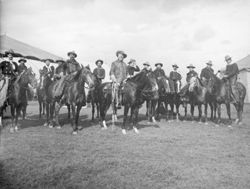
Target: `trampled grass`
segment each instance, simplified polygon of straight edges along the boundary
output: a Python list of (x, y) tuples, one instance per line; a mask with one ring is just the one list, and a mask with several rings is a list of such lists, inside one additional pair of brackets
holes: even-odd
[[(98, 123), (90, 123), (90, 109), (82, 109), (81, 114), (81, 123), (84, 127), (76, 137), (71, 135), (71, 128), (65, 114), (60, 117), (65, 124), (61, 130), (52, 129), (42, 126), (43, 122), (37, 120), (37, 102), (32, 102), (28, 108), (29, 116), (32, 120), (20, 121), (22, 129), (17, 133), (9, 134), (9, 125), (3, 129), (1, 134), (0, 159), (0, 188), (99, 188), (152, 188), (224, 188), (229, 189), (250, 188), (250, 106), (245, 106), (244, 122), (241, 126), (235, 125), (230, 129), (225, 125), (217, 127), (211, 122), (207, 125), (188, 122), (173, 122), (169, 123), (162, 119), (157, 126), (148, 124), (144, 119), (144, 109), (140, 109), (140, 135), (130, 131), (124, 136), (118, 126), (113, 129), (101, 130)], [(61, 113), (66, 113), (65, 108)], [(118, 121), (122, 122), (122, 116)], [(225, 113), (222, 115), (226, 118)]]

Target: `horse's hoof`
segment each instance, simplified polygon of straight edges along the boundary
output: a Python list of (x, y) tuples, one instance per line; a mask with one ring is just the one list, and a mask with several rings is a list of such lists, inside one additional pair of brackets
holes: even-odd
[(10, 128), (10, 133), (14, 133), (14, 128)]
[(18, 131), (18, 126), (15, 126), (14, 129), (16, 131)]
[(63, 128), (60, 126), (55, 127), (58, 129), (59, 129)]
[(235, 124), (238, 124), (239, 123), (239, 119), (236, 119), (235, 122)]
[(205, 122), (205, 125), (208, 125), (208, 122)]
[(202, 122), (200, 121), (197, 123), (202, 124)]
[(101, 130), (107, 130), (107, 127), (102, 127)]
[(77, 131), (73, 131), (72, 134), (73, 135), (77, 135), (79, 133)]
[(139, 132), (137, 128), (135, 127), (133, 127), (134, 130), (136, 134), (139, 134)]
[(228, 125), (228, 128), (232, 128), (232, 126), (230, 125)]
[(44, 123), (44, 125), (42, 126), (47, 127), (48, 125), (48, 123)]
[(49, 128), (53, 128), (53, 125), (51, 124), (50, 123)]
[(239, 123), (238, 121), (238, 125), (241, 125), (244, 124), (240, 121)]
[(126, 135), (126, 130), (124, 129), (122, 129), (122, 134), (125, 135)]

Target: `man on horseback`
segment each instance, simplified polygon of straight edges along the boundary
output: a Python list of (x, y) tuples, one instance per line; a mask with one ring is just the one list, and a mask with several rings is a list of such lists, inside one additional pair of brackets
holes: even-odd
[(45, 62), (45, 66), (43, 67), (43, 71), (44, 75), (45, 75), (52, 79), (54, 75), (54, 66), (51, 66), (50, 63), (51, 63), (50, 59), (46, 59)]
[(94, 69), (93, 74), (96, 76), (98, 84), (101, 84), (103, 79), (105, 78), (105, 70), (106, 69), (102, 68), (103, 62), (103, 60), (98, 59), (100, 60), (98, 60), (94, 63), (98, 66)]
[(237, 76), (239, 72), (239, 71), (237, 63), (233, 63), (232, 60), (232, 59), (228, 54), (226, 57), (225, 55), (225, 60), (227, 63), (226, 69), (225, 73), (223, 77), (224, 78), (228, 81), (229, 87), (228, 86), (229, 93), (233, 100), (233, 103), (236, 103), (240, 101), (239, 96), (237, 88)]
[(22, 58), (18, 60), (19, 64), (18, 69), (19, 74), (23, 72), (24, 71), (26, 71), (28, 69), (26, 65), (24, 64), (28, 61), (26, 59)]
[(182, 77), (180, 73), (177, 72), (178, 67), (179, 68), (177, 64), (173, 64), (175, 65), (172, 65), (173, 69), (174, 70), (170, 72), (169, 80), (170, 88), (171, 92), (176, 93), (178, 93), (181, 87), (181, 81)]
[(212, 69), (212, 65), (213, 65), (211, 60), (210, 60), (206, 63), (207, 65), (206, 67), (202, 69), (200, 76), (201, 80), (202, 80), (203, 84), (207, 85), (209, 80), (209, 78), (210, 80), (213, 74), (214, 74), (214, 70)]
[(136, 64), (136, 60), (134, 59), (130, 59), (130, 62), (129, 60), (127, 68), (128, 70), (128, 76), (130, 77), (134, 76), (134, 72), (139, 72), (140, 70), (140, 69)]
[(188, 66), (187, 67), (189, 70), (188, 74), (187, 72), (186, 81), (187, 82), (186, 85), (182, 88), (181, 93), (182, 97), (183, 96), (187, 95), (188, 91), (189, 91), (190, 81), (192, 77), (198, 77), (198, 73), (195, 71), (194, 70), (195, 66), (192, 65), (194, 64), (191, 64)]
[(128, 72), (127, 69), (127, 65), (122, 61), (128, 56), (122, 51), (118, 51), (117, 50), (116, 55), (118, 59), (111, 64), (110, 75), (110, 77), (112, 81), (115, 88), (115, 94), (117, 101), (117, 108), (120, 109), (121, 107), (121, 98), (122, 98), (120, 93), (121, 86), (124, 80), (127, 79)]
[(152, 71), (151, 64), (150, 66), (149, 62), (144, 62), (146, 63), (143, 63), (144, 68), (140, 71), (143, 72), (149, 73), (148, 72)]
[(69, 52), (68, 53), (69, 58), (66, 62), (67, 70), (67, 74), (70, 74), (75, 72), (81, 69), (81, 67), (79, 63), (77, 62), (75, 58), (77, 57), (77, 54), (73, 51)]
[(163, 64), (161, 63), (157, 63), (155, 64), (156, 68), (153, 72), (157, 80), (159, 81), (159, 80), (164, 78), (167, 79), (166, 82), (162, 83), (164, 84), (165, 91), (168, 92), (170, 91), (169, 86), (168, 79), (169, 79), (166, 75), (163, 69), (162, 70)]
[[(2, 82), (2, 85), (4, 86), (0, 86), (1, 90), (0, 91), (0, 99), (3, 104), (7, 99), (9, 97), (6, 97), (10, 94), (11, 90), (10, 86), (12, 85), (16, 78), (18, 73), (18, 65), (17, 63), (13, 61), (13, 56), (14, 52), (13, 51), (9, 51), (5, 53), (8, 58), (8, 61), (2, 61), (0, 64), (0, 75), (2, 75), (2, 80), (5, 80), (5, 82)], [(1, 105), (3, 105), (2, 103)]]

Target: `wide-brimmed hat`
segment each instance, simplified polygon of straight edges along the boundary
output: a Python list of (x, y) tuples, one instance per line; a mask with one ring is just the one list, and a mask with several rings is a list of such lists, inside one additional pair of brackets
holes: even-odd
[(172, 67), (174, 67), (179, 68), (177, 64), (173, 64)]
[(103, 64), (103, 60), (99, 59), (94, 63), (97, 65), (99, 61), (102, 65)]
[(161, 63), (156, 63), (155, 66), (160, 65), (162, 68), (163, 64)]
[(205, 64), (212, 66), (213, 65), (211, 60), (210, 60)]
[(26, 59), (22, 58), (18, 60), (19, 63), (23, 62), (26, 63), (28, 61)]
[(150, 66), (150, 63), (148, 62), (143, 63), (144, 67), (146, 64), (146, 66)]
[(232, 59), (232, 57), (228, 55), (225, 56), (225, 61)]
[(123, 51), (120, 50), (116, 52), (116, 56), (118, 57), (118, 54), (122, 54), (125, 59), (127, 56), (127, 54)]
[(186, 67), (188, 68), (194, 68), (196, 67), (192, 64), (191, 64)]
[(68, 57), (71, 53), (72, 54), (76, 57), (77, 57), (77, 53), (76, 55), (75, 51), (71, 51), (67, 53)]
[(130, 64), (133, 62), (136, 62), (136, 60), (134, 59), (129, 59), (131, 60), (127, 63)]

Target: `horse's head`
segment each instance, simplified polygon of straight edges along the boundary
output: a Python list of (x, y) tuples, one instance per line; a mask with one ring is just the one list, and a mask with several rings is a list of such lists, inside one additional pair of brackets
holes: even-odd
[(94, 88), (97, 81), (95, 75), (88, 69), (84, 67), (82, 67), (81, 70), (81, 77), (83, 80), (83, 81), (87, 83), (90, 89), (93, 89)]
[(199, 85), (199, 81), (197, 77), (195, 76), (193, 77), (191, 77), (190, 80), (189, 91), (191, 92), (195, 90), (193, 89)]
[(152, 91), (158, 91), (159, 87), (158, 86), (157, 79), (154, 73), (150, 71), (150, 72), (147, 73), (147, 75), (150, 85), (152, 89)]
[(37, 81), (35, 77), (35, 73), (33, 72), (32, 68), (28, 68), (26, 71), (22, 72), (20, 77), (20, 81), (23, 85), (30, 84), (31, 84), (31, 85), (33, 88), (37, 86)]

